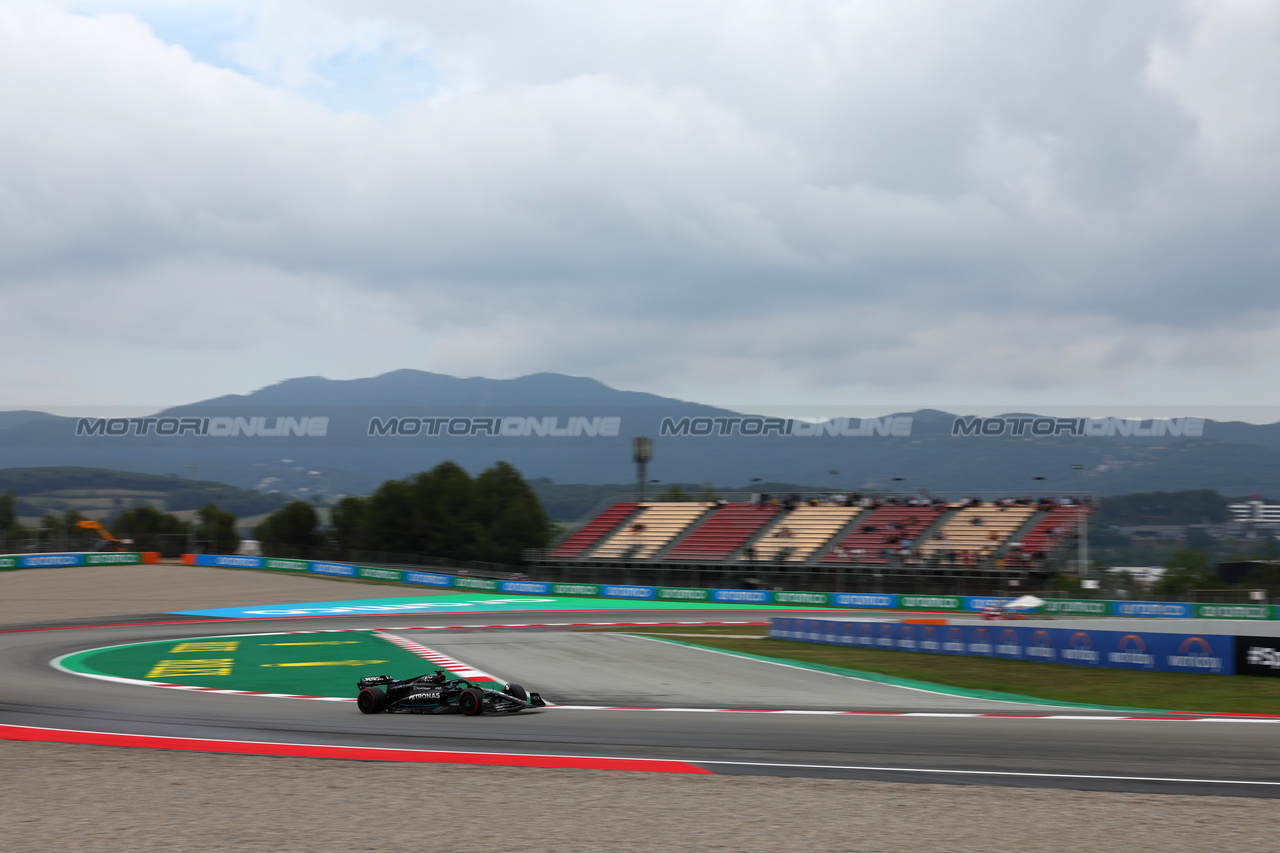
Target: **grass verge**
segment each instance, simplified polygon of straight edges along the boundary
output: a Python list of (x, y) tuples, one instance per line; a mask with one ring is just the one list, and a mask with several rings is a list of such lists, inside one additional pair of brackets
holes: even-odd
[[(1280, 714), (1280, 679), (1101, 669), (1007, 660), (853, 648), (769, 639), (767, 626), (664, 626), (640, 630), (635, 628), (595, 629), (664, 637), (690, 644), (782, 660), (795, 661), (979, 691), (990, 691), (1082, 705), (1218, 713), (1255, 714)], [(717, 634), (751, 635), (728, 638)]]

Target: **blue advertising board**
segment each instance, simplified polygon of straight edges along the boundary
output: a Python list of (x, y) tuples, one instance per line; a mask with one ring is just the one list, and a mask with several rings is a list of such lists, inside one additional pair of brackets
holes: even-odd
[(899, 596), (895, 594), (867, 594), (837, 593), (831, 595), (830, 604), (841, 607), (897, 609)]
[(253, 568), (258, 569), (265, 568), (265, 562), (263, 558), (246, 556), (230, 555), (195, 554), (191, 556), (193, 565), (200, 566), (232, 567), (241, 568)]
[(410, 583), (446, 587), (452, 586), (453, 576), (426, 572), (404, 571), (403, 576), (404, 581)]
[(1192, 618), (1196, 616), (1194, 604), (1177, 602), (1111, 601), (1111, 615), (1116, 616), (1170, 618)]
[(347, 577), (355, 577), (357, 574), (357, 567), (353, 565), (327, 562), (312, 561), (310, 564), (309, 572), (314, 573), (334, 576)]
[(617, 585), (601, 585), (600, 590), (601, 597), (611, 598), (640, 599), (655, 599), (657, 595), (657, 587), (647, 586)]
[(769, 636), (782, 639), (880, 649), (1045, 662), (1069, 665), (1156, 671), (1227, 674), (1235, 674), (1235, 637), (1222, 635), (1035, 628), (1007, 625), (929, 625), (778, 617), (772, 620)]
[(40, 554), (18, 557), (18, 565), (24, 568), (47, 567), (78, 566), (84, 564), (84, 554)]
[(500, 591), (507, 594), (516, 594), (549, 595), (551, 591), (551, 583), (528, 581), (503, 581), (499, 587)]
[(719, 589), (712, 589), (711, 594), (711, 601), (723, 603), (767, 604), (772, 602), (772, 592), (765, 590)]

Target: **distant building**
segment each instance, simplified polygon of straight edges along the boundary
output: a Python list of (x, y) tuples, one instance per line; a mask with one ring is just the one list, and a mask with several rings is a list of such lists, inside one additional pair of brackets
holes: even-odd
[(1246, 537), (1251, 538), (1258, 535), (1275, 535), (1280, 532), (1280, 504), (1267, 503), (1261, 500), (1251, 500), (1228, 505), (1232, 523), (1237, 526)]
[(1136, 525), (1119, 527), (1115, 529), (1122, 535), (1142, 539), (1182, 539), (1187, 537), (1187, 527), (1179, 525)]
[(1113, 567), (1106, 569), (1109, 574), (1129, 574), (1136, 582), (1146, 585), (1151, 585), (1158, 581), (1166, 573), (1166, 568), (1161, 566), (1142, 566), (1138, 567)]

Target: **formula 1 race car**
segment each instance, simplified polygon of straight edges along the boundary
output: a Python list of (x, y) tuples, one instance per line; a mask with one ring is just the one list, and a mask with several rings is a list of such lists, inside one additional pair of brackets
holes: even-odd
[(358, 679), (357, 707), (364, 714), (391, 713), (433, 713), (446, 709), (455, 709), (468, 716), (480, 715), (486, 710), (502, 713), (514, 713), (530, 708), (546, 707), (546, 703), (538, 693), (530, 693), (518, 684), (507, 684), (500, 690), (486, 688), (465, 679), (447, 680), (444, 671), (437, 670), (433, 673), (405, 680), (397, 680), (388, 675), (371, 676)]

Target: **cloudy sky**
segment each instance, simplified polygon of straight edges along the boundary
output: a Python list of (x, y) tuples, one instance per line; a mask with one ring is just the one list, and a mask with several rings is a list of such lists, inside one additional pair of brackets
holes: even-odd
[(594, 377), (615, 386), (727, 405), (1216, 406), (1276, 403), (1280, 366), (1280, 2), (1101, 0), (676, 1), (236, 0), (1, 1), (0, 17), (0, 402), (4, 406), (165, 405), (251, 390), (292, 376), (362, 377), (404, 367), (501, 378), (547, 370)]

